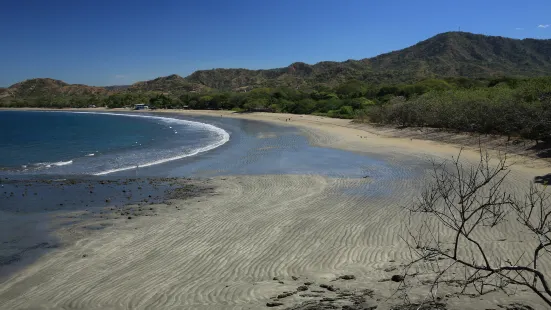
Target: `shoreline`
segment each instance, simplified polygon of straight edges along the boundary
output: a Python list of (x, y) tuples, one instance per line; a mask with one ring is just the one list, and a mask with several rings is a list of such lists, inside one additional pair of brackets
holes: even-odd
[[(325, 299), (332, 306), (353, 305), (353, 300), (338, 293), (342, 292), (378, 305), (378, 309), (390, 309), (402, 301), (395, 295), (400, 285), (388, 280), (392, 276), (402, 272), (401, 268), (409, 260), (409, 252), (400, 238), (406, 231), (408, 218), (403, 206), (416, 200), (426, 174), (412, 175), (409, 170), (431, 157), (448, 159), (460, 152), (458, 147), (430, 141), (390, 138), (352, 128), (349, 120), (329, 119), (315, 116), (262, 113), (242, 114), (220, 111), (185, 111), (169, 110), (152, 112), (197, 116), (224, 117), (247, 119), (300, 128), (312, 145), (361, 153), (383, 154), (400, 173), (391, 177), (379, 178), (368, 169), (369, 177), (351, 177), (350, 173), (331, 177), (314, 174), (225, 175), (209, 178), (207, 185), (213, 192), (191, 199), (173, 199), (168, 206), (155, 206), (155, 209), (168, 208), (164, 214), (126, 219), (125, 214), (118, 225), (93, 232), (67, 247), (50, 252), (0, 283), (0, 309), (27, 308), (121, 308), (266, 309), (266, 303), (280, 302), (278, 309), (302, 309), (289, 307)], [(529, 251), (532, 240), (519, 233), (519, 223), (511, 222), (484, 236), (485, 241), (496, 244), (495, 253), (501, 256)], [(449, 309), (483, 309), (518, 301), (538, 309), (542, 307), (532, 294), (522, 293), (512, 297), (498, 293), (487, 298), (475, 299), (467, 297), (444, 299)], [(518, 163), (505, 187), (512, 190), (529, 181), (541, 170)], [(464, 150), (465, 159), (477, 160), (478, 156), (474, 151)], [(414, 297), (425, 298), (427, 291), (420, 286)], [(117, 112), (121, 110), (88, 109), (94, 112)], [(386, 191), (374, 194), (371, 190), (378, 186)], [(337, 292), (324, 289), (321, 285), (337, 287)], [(384, 176), (392, 172), (385, 168), (377, 173)], [(61, 232), (76, 233), (69, 225)], [(355, 279), (343, 280), (342, 275), (353, 275)], [(264, 140), (277, 147), (278, 140)], [(297, 289), (311, 282), (305, 292)], [(300, 152), (304, 153), (309, 144), (304, 143)], [(128, 211), (117, 209), (115, 213)]]
[[(466, 134), (452, 134), (451, 141), (463, 141), (463, 145), (442, 141), (423, 139), (423, 134), (411, 135), (404, 137), (396, 130), (384, 127), (380, 129), (371, 125), (355, 123), (347, 119), (338, 119), (319, 116), (261, 112), (243, 113), (221, 110), (183, 110), (179, 109), (161, 110), (142, 110), (138, 111), (123, 109), (92, 108), (70, 109), (24, 108), (19, 109), (5, 108), (0, 110), (13, 111), (75, 111), (104, 113), (105, 112), (172, 114), (193, 116), (225, 117), (266, 122), (282, 126), (293, 126), (302, 130), (312, 145), (355, 152), (367, 151), (383, 155), (392, 154), (407, 156), (424, 157), (431, 156), (442, 160), (446, 160), (458, 155), (460, 151), (462, 157), (472, 162), (478, 161), (479, 157), (478, 143), (471, 140), (466, 142), (464, 137), (470, 137)], [(507, 157), (513, 164), (513, 168), (535, 176), (541, 174), (541, 169), (551, 169), (551, 160), (536, 158), (515, 152), (508, 152)], [(503, 147), (490, 144), (482, 141), (482, 148), (487, 150), (495, 156), (504, 151)]]
[[(87, 128), (93, 132), (96, 122), (114, 117), (123, 118), (116, 121), (110, 120), (115, 123), (129, 119), (154, 120), (157, 124), (155, 129), (176, 126), (180, 127), (185, 131), (170, 138), (170, 141), (182, 140), (178, 143), (169, 146), (163, 147), (161, 138), (152, 146), (137, 151), (142, 155), (138, 158), (132, 158), (136, 151), (122, 148), (105, 148), (101, 145), (97, 146), (97, 150), (89, 150), (86, 143), (72, 148), (68, 153), (43, 160), (35, 158), (10, 163), (8, 156), (8, 164), (0, 168), (0, 176), (2, 171), (12, 172), (16, 175), (51, 174), (68, 175), (75, 174), (97, 176), (113, 174), (161, 164), (197, 155), (217, 148), (229, 141), (229, 133), (223, 129), (207, 123), (175, 118), (167, 115), (153, 115), (122, 113), (113, 113), (109, 111), (98, 113), (94, 111), (54, 111), (34, 110), (42, 112), (50, 112), (57, 115), (90, 115), (87, 119), (92, 118), (91, 123), (75, 124), (81, 128)], [(105, 135), (95, 135), (93, 143), (100, 141), (111, 141), (113, 136)], [(191, 140), (187, 132), (187, 127), (194, 131), (201, 131), (200, 137), (193, 134)], [(71, 170), (75, 161), (80, 165), (87, 168)], [(103, 162), (95, 160), (99, 152), (103, 155)], [(194, 141), (195, 138), (203, 142), (194, 144), (185, 141)], [(42, 149), (37, 150), (33, 149), (29, 153), (40, 153)], [(87, 150), (88, 155), (75, 149)], [(107, 164), (110, 160), (116, 160), (117, 163)], [(19, 130), (23, 130), (28, 126), (24, 124)], [(142, 127), (149, 124), (141, 122), (140, 127)], [(163, 155), (157, 154), (160, 149)], [(153, 153), (150, 148), (156, 149)], [(177, 134), (176, 128), (173, 133)], [(69, 167), (58, 168), (69, 165)], [(16, 111), (22, 113), (26, 111)], [(49, 169), (53, 167), (57, 169)]]
[[(219, 176), (203, 182), (212, 192), (186, 199), (175, 199), (151, 206), (156, 216), (135, 216), (134, 212), (140, 212), (140, 206), (131, 205), (116, 209), (113, 213), (125, 212), (116, 224), (85, 234), (68, 225), (59, 232), (77, 239), (75, 243), (48, 253), (0, 283), (0, 309), (33, 308), (53, 309), (67, 307), (87, 309), (148, 309), (152, 308), (175, 309), (266, 309), (268, 303), (281, 303), (276, 309), (312, 309), (312, 304), (340, 308), (346, 304), (353, 309), (364, 309), (363, 305), (378, 305), (377, 309), (401, 309), (402, 301), (396, 294), (399, 284), (389, 280), (391, 276), (401, 273), (403, 264), (408, 261), (408, 249), (401, 244), (404, 210), (399, 206), (415, 198), (414, 191), (403, 191), (400, 196), (378, 201), (362, 196), (342, 194), (341, 189), (370, 185), (363, 179), (345, 179), (308, 175)], [(514, 296), (497, 293), (481, 298), (459, 297), (442, 299), (448, 309), (487, 309), (498, 304), (520, 303), (538, 309), (543, 306), (533, 295), (520, 292)], [(503, 238), (512, 241), (500, 243), (496, 251), (501, 254), (525, 250), (529, 240), (518, 239), (517, 226), (500, 228), (498, 234), (487, 235), (488, 241)], [(409, 297), (424, 299), (427, 292), (420, 285)], [(400, 188), (411, 188), (415, 185), (411, 182)], [(440, 294), (448, 294), (443, 286)], [(81, 227), (95, 222), (84, 222)]]

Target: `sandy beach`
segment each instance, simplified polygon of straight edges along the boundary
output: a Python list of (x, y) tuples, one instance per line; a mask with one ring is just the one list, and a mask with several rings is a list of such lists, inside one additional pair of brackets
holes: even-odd
[[(392, 275), (400, 274), (403, 264), (409, 260), (409, 252), (401, 237), (406, 233), (409, 217), (403, 206), (414, 202), (427, 179), (427, 172), (415, 177), (379, 181), (377, 186), (388, 189), (390, 195), (361, 195), (376, 181), (369, 177), (333, 177), (311, 174), (226, 175), (214, 176), (204, 180), (213, 191), (186, 199), (172, 198), (157, 216), (143, 216), (130, 220), (118, 218), (108, 228), (79, 235), (65, 247), (48, 252), (29, 265), (0, 281), (0, 309), (266, 309), (268, 303), (282, 303), (274, 309), (285, 309), (325, 299), (337, 309), (352, 304), (355, 297), (365, 309), (389, 309), (404, 302), (397, 293), (398, 284), (388, 280)], [(403, 137), (346, 121), (315, 116), (262, 113), (240, 114), (223, 111), (170, 111), (162, 113), (254, 120), (298, 128), (313, 146), (363, 153), (377, 154), (390, 163), (406, 171), (420, 165), (426, 165), (428, 159), (449, 159), (459, 153), (459, 145)], [(493, 309), (516, 302), (543, 310), (545, 305), (534, 295), (523, 290), (513, 296), (495, 293), (480, 298), (452, 297), (445, 300), (446, 309)], [(520, 233), (520, 224), (510, 221), (491, 232), (484, 230), (482, 237), (502, 256), (518, 256), (532, 248), (534, 240)], [(515, 163), (504, 187), (513, 192), (522, 193), (536, 177), (550, 173), (550, 165), (548, 161), (513, 155), (510, 160)], [(462, 152), (465, 162), (475, 161), (480, 157), (472, 146)], [(427, 291), (420, 285), (414, 292), (417, 297), (426, 299)], [(61, 238), (71, 229), (63, 228), (58, 233)], [(330, 285), (338, 290), (325, 289), (319, 285)], [(551, 271), (544, 262), (544, 271)], [(353, 275), (352, 279), (339, 276)]]

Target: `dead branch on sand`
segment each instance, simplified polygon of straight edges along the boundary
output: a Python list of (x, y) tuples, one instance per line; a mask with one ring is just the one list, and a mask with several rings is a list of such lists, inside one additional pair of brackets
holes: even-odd
[[(546, 191), (547, 185), (531, 184), (526, 194), (518, 195), (505, 188), (504, 183), (510, 171), (505, 153), (493, 158), (487, 152), (480, 150), (480, 160), (474, 165), (463, 164), (460, 160), (461, 154), (452, 160), (441, 163), (433, 162), (432, 175), (432, 182), (422, 194), (418, 202), (406, 208), (411, 212), (410, 218), (420, 218), (419, 222), (410, 221), (407, 234), (402, 237), (409, 247), (412, 259), (406, 266), (404, 281), (401, 288), (408, 292), (408, 280), (414, 279), (417, 274), (431, 275), (423, 283), (430, 286), (431, 303), (435, 300), (439, 287), (445, 285), (459, 295), (479, 296), (498, 290), (510, 294), (515, 294), (518, 288), (523, 287), (538, 295), (547, 305), (551, 306), (551, 290), (548, 278), (542, 271), (541, 265), (549, 262), (551, 247), (551, 209), (550, 196)], [(516, 220), (520, 224), (518, 234), (531, 237), (525, 239), (529, 244), (531, 250), (515, 255), (518, 251), (504, 254), (497, 243), (484, 237), (503, 229), (511, 229), (512, 226), (503, 226)]]

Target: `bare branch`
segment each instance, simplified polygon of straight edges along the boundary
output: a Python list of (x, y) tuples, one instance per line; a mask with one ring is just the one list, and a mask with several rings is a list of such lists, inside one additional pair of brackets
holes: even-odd
[[(435, 295), (441, 283), (460, 287), (457, 294), (470, 294), (474, 292), (479, 295), (498, 290), (511, 294), (516, 292), (514, 286), (525, 286), (536, 294), (547, 304), (551, 306), (551, 290), (545, 275), (540, 270), (539, 258), (545, 255), (551, 258), (551, 198), (544, 188), (532, 185), (526, 195), (520, 199), (504, 190), (504, 184), (509, 174), (509, 167), (506, 154), (502, 154), (496, 159), (480, 149), (480, 159), (473, 165), (464, 164), (461, 160), (461, 152), (451, 160), (439, 163), (434, 162), (431, 174), (433, 181), (423, 192), (415, 205), (407, 207), (412, 215), (419, 214), (427, 219), (432, 218), (437, 221), (424, 220), (415, 233), (408, 229), (408, 235), (403, 239), (410, 248), (412, 259), (406, 269), (421, 264), (433, 274), (432, 282), (429, 289), (430, 294)], [(510, 215), (515, 216), (527, 233), (531, 234), (537, 242), (531, 254), (523, 253), (512, 261), (497, 256), (487, 247), (488, 241), (480, 242), (475, 232), (481, 229), (492, 229), (512, 218)], [(436, 222), (453, 234), (441, 235), (442, 231), (433, 228)], [(462, 276), (457, 279), (456, 272), (460, 266), (463, 270)]]

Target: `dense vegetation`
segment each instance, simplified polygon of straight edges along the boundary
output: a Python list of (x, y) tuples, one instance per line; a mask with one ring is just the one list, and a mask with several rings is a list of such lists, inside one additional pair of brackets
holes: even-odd
[(353, 79), (332, 88), (322, 85), (299, 90), (286, 87), (276, 88), (255, 88), (246, 92), (224, 92), (209, 90), (202, 92), (183, 91), (174, 93), (128, 90), (111, 93), (44, 94), (22, 99), (5, 98), (1, 101), (3, 106), (12, 107), (47, 107), (54, 108), (69, 107), (80, 108), (92, 105), (112, 108), (131, 107), (137, 103), (145, 103), (157, 108), (179, 108), (246, 111), (268, 111), (301, 114), (313, 114), (344, 118), (356, 118), (365, 121), (402, 126), (424, 126), (482, 133), (492, 133), (523, 137), (536, 140), (548, 140), (551, 132), (551, 78), (536, 78), (522, 79), (506, 78), (484, 79), (450, 78), (446, 79), (429, 79), (409, 84), (383, 85), (373, 85)]
[[(139, 91), (131, 89), (112, 93), (98, 94), (84, 93), (80, 94), (48, 93), (22, 98), (5, 97), (0, 101), (4, 107), (37, 107), (60, 108), (66, 107), (81, 108), (92, 106), (104, 106), (111, 108), (131, 107), (135, 104), (144, 103), (156, 108), (183, 108), (216, 110), (220, 109), (240, 111), (264, 111), (283, 112), (299, 114), (308, 114), (315, 113), (335, 117), (353, 118), (356, 112), (376, 103), (365, 97), (369, 87), (362, 82), (354, 81), (349, 81), (335, 88), (329, 88), (322, 86), (311, 89), (299, 90), (285, 87), (279, 88), (255, 88), (249, 91), (237, 92), (223, 92), (210, 90), (201, 92), (185, 91), (174, 92), (148, 91)], [(376, 95), (375, 87), (370, 93)]]
[[(130, 107), (140, 102), (158, 108), (221, 109), (241, 111), (269, 111), (302, 114), (313, 114), (345, 118), (356, 118), (365, 121), (403, 126), (426, 126), (464, 131), (520, 136), (538, 141), (549, 140), (551, 114), (551, 79), (536, 76), (551, 76), (551, 40), (520, 40), (458, 32), (450, 32), (438, 35), (408, 48), (368, 59), (339, 62), (323, 62), (313, 65), (295, 63), (288, 67), (268, 70), (220, 69), (198, 71), (185, 78), (172, 75), (134, 84), (130, 86), (96, 87), (68, 84), (54, 79), (31, 79), (0, 90), (0, 107), (45, 107), (49, 108), (103, 106), (111, 108)], [(510, 78), (500, 78), (495, 76), (514, 76)]]
[(492, 80), (485, 86), (453, 87), (438, 89), (433, 89), (423, 94), (412, 96), (402, 96), (394, 97), (384, 103), (365, 111), (361, 116), (371, 122), (404, 126), (414, 126), (442, 128), (467, 132), (474, 132), (486, 134), (499, 134), (509, 136), (518, 136), (536, 141), (551, 142), (551, 78), (535, 78), (523, 80), (505, 78)]

